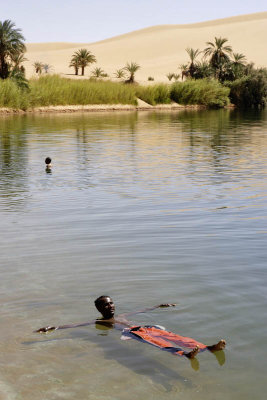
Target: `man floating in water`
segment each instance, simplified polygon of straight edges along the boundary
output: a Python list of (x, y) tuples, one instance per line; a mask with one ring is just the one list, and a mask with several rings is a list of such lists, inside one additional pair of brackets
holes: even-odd
[[(208, 346), (191, 338), (182, 336), (171, 332), (166, 331), (163, 327), (157, 325), (151, 326), (141, 326), (133, 325), (127, 318), (130, 316), (140, 313), (151, 311), (157, 308), (175, 306), (175, 304), (162, 304), (142, 310), (129, 313), (121, 314), (115, 317), (115, 306), (112, 299), (108, 296), (101, 296), (95, 300), (95, 305), (98, 311), (102, 314), (103, 318), (93, 320), (93, 321), (73, 325), (49, 326), (38, 329), (36, 332), (41, 333), (46, 333), (55, 330), (71, 328), (85, 326), (97, 323), (114, 327), (122, 331), (122, 339), (127, 339), (134, 338), (158, 347), (175, 355), (184, 356), (192, 360), (200, 351), (208, 350), (212, 352), (223, 350), (226, 344), (225, 340), (221, 340), (216, 344)], [(177, 346), (178, 345), (191, 350), (188, 352)]]
[(50, 157), (46, 157), (45, 161), (46, 167), (46, 172), (51, 172), (52, 166), (52, 161)]

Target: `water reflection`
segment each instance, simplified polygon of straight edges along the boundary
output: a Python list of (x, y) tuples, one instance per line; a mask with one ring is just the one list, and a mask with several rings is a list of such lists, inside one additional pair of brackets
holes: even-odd
[(9, 118), (0, 118), (0, 202), (3, 198), (5, 204), (9, 204), (16, 208), (22, 208), (27, 198), (27, 194), (29, 190), (27, 178), (28, 172), (28, 163), (29, 159), (28, 148), (28, 141), (25, 133), (27, 125), (26, 118), (20, 118), (14, 121)]
[[(230, 182), (239, 178), (249, 165), (256, 164), (259, 157), (264, 156), (264, 147), (258, 146), (266, 121), (264, 111), (255, 111), (243, 114), (235, 110), (189, 111), (175, 112), (145, 112), (141, 113), (131, 112), (120, 113), (64, 115), (60, 114), (5, 117), (0, 119), (1, 166), (0, 197), (9, 197), (8, 201), (4, 201), (6, 208), (12, 208), (19, 204), (25, 204), (30, 185), (37, 185), (36, 167), (40, 163), (45, 151), (51, 154), (56, 162), (57, 172), (62, 180), (57, 179), (57, 184), (70, 184), (72, 175), (74, 186), (82, 188), (111, 184), (122, 188), (126, 185), (144, 181), (149, 174), (152, 185), (164, 184), (171, 188), (175, 180), (179, 183), (179, 174), (186, 172), (188, 177), (198, 185), (209, 179), (211, 184), (218, 184)], [(119, 165), (126, 162), (124, 175), (118, 169)], [(76, 146), (76, 153), (72, 152)], [(48, 175), (52, 172), (47, 170)]]

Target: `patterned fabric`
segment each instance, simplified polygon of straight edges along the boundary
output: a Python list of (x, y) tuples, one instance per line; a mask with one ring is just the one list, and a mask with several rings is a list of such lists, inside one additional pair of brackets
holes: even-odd
[(171, 332), (166, 331), (163, 327), (155, 326), (143, 326), (145, 327), (137, 326), (132, 327), (124, 329), (122, 335), (122, 339), (126, 339), (135, 338), (152, 345), (160, 348), (165, 351), (168, 351), (176, 355), (184, 355), (187, 353), (179, 347), (174, 347), (173, 344), (187, 348), (192, 349), (199, 345), (200, 351), (204, 351), (207, 347), (207, 346), (191, 338), (182, 336)]

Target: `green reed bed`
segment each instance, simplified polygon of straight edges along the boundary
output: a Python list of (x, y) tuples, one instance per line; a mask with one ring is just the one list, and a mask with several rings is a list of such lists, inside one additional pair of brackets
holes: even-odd
[(183, 104), (187, 105), (192, 104), (202, 105), (213, 108), (219, 108), (224, 106), (229, 103), (229, 94), (230, 90), (228, 87), (224, 87), (216, 80), (201, 79), (197, 80), (190, 80), (183, 82), (178, 82), (173, 84), (171, 88), (170, 95), (171, 99), (179, 104)]
[(56, 75), (50, 76), (41, 77), (37, 80), (30, 80), (30, 104), (32, 107), (54, 105), (73, 105), (108, 104), (130, 104), (135, 105), (136, 101), (134, 89), (123, 84), (109, 81), (76, 80), (62, 78)]
[(173, 101), (179, 104), (189, 105), (192, 104), (202, 105), (213, 108), (214, 107), (218, 108), (227, 105), (229, 102), (229, 89), (225, 87), (215, 80), (202, 79), (200, 80), (189, 80), (185, 82), (177, 82), (171, 85), (165, 84), (160, 84), (148, 86), (136, 86), (136, 96), (148, 103), (152, 105), (161, 104), (167, 104)]
[(4, 108), (21, 109), (25, 110), (28, 108), (29, 102), (28, 93), (24, 90), (18, 87), (16, 83), (10, 79), (5, 79), (7, 80), (0, 80), (0, 107)]
[(19, 88), (14, 81), (8, 79), (4, 80), (0, 80), (0, 107), (26, 110), (30, 108), (45, 106), (54, 106), (111, 104), (122, 104), (137, 105), (137, 97), (152, 105), (161, 104), (167, 104), (173, 101), (183, 105), (192, 104), (197, 104), (204, 105), (208, 107), (222, 107), (228, 103), (229, 88), (221, 85), (218, 81), (212, 80), (189, 80), (185, 82), (178, 82), (171, 85), (167, 84), (158, 84), (145, 86), (133, 85), (115, 82), (107, 81), (87, 80), (89, 79), (77, 80), (63, 78), (57, 75), (42, 76), (38, 79), (31, 79), (29, 82), (29, 88)]
[(170, 86), (166, 84), (155, 84), (157, 85), (145, 86), (136, 86), (136, 96), (147, 103), (151, 105), (162, 104), (168, 104), (171, 102), (170, 93)]

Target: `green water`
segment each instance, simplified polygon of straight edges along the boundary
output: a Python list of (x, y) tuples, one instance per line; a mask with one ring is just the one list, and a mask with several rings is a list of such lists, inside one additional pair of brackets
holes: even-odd
[[(0, 300), (1, 304), (0, 325), (0, 399), (54, 400), (61, 399), (104, 400), (167, 399), (232, 400), (265, 399), (266, 351), (265, 347), (267, 306), (266, 237), (267, 113), (263, 112), (242, 113), (230, 110), (217, 111), (114, 113), (16, 116), (0, 118)], [(113, 296), (118, 314), (165, 302), (177, 302), (177, 308), (159, 309), (135, 317), (138, 324), (159, 324), (174, 332), (211, 344), (224, 337), (227, 341), (227, 349), (215, 355), (207, 352), (199, 354), (195, 362), (163, 352), (156, 348), (133, 340), (122, 341), (118, 330), (93, 326), (59, 331), (46, 335), (34, 334), (33, 330), (46, 325), (84, 322), (98, 315), (92, 303), (101, 293)], [(46, 155), (52, 158), (52, 173), (46, 173), (44, 162)]]

